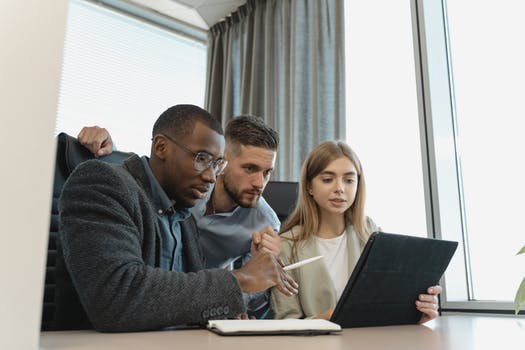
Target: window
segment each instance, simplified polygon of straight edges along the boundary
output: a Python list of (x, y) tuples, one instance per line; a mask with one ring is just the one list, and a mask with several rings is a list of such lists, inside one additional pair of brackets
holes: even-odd
[(153, 123), (164, 110), (173, 105), (180, 103), (188, 103), (203, 106), (204, 102), (206, 71), (206, 45), (202, 42), (197, 41), (106, 7), (86, 1), (70, 0), (57, 120), (56, 133), (64, 131), (76, 137), (82, 126), (98, 125), (105, 127), (109, 130), (118, 149), (148, 155)]
[(523, 276), (523, 257), (514, 255), (525, 243), (520, 223), (525, 187), (520, 180), (525, 178), (525, 169), (521, 164), (520, 150), (525, 149), (525, 129), (521, 120), (525, 110), (522, 102), (525, 54), (521, 41), (525, 28), (518, 2), (506, 0), (496, 5), (483, 2), (450, 0), (415, 0), (408, 2), (379, 2), (345, 1), (347, 140), (359, 155), (364, 165), (369, 193), (367, 212), (386, 231), (433, 236), (460, 242), (443, 281), (442, 308), (450, 310), (496, 310), (500, 312), (512, 312), (514, 296)]
[(367, 213), (384, 231), (422, 236), (427, 236), (424, 189), (418, 115), (417, 89), (415, 72), (410, 3), (385, 0), (379, 2), (355, 1), (345, 1), (345, 17), (347, 136), (347, 141), (359, 156), (363, 166), (367, 183)]
[(525, 147), (525, 125), (522, 120), (525, 110), (523, 103), (523, 83), (525, 79), (525, 49), (520, 43), (525, 33), (522, 5), (517, 1), (503, 0), (496, 4), (487, 2), (449, 0), (447, 5), (451, 60), (453, 69), (457, 125), (458, 155), (460, 156), (465, 218), (465, 228), (468, 235), (471, 282), (471, 300), (512, 301), (524, 274), (523, 262), (516, 253), (525, 243), (525, 237), (520, 220), (523, 214), (525, 191), (525, 167), (521, 164), (522, 152)]

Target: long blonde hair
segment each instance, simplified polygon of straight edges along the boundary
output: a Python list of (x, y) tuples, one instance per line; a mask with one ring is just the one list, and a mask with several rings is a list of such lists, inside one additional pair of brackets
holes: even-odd
[[(320, 224), (319, 218), (320, 214), (319, 208), (313, 197), (309, 195), (309, 190), (312, 180), (319, 174), (333, 161), (342, 157), (346, 157), (353, 163), (356, 168), (358, 177), (358, 183), (356, 196), (354, 202), (345, 213), (345, 221), (352, 224), (359, 238), (364, 242), (367, 240), (370, 234), (366, 226), (365, 205), (366, 191), (366, 187), (364, 175), (361, 163), (356, 153), (344, 141), (328, 141), (319, 145), (312, 150), (303, 164), (300, 178), (298, 198), (295, 208), (281, 228), (281, 233), (291, 230), (293, 243), (292, 256), (296, 256), (296, 251), (298, 243), (306, 240), (319, 230)], [(292, 230), (297, 225), (301, 226), (299, 230)]]

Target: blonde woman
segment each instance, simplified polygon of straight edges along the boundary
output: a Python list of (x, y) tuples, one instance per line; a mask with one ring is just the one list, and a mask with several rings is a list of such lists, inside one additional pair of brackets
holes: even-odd
[[(303, 266), (289, 272), (299, 285), (299, 294), (290, 297), (271, 291), (271, 306), (275, 318), (320, 318), (329, 319), (368, 238), (372, 232), (380, 230), (364, 212), (366, 189), (362, 166), (357, 156), (347, 144), (341, 141), (331, 141), (320, 144), (308, 156), (302, 168), (299, 189), (299, 195), (296, 207), (281, 229), (281, 256), (285, 265), (322, 254), (324, 259)], [(426, 294), (421, 294), (416, 302), (417, 309), (423, 313), (420, 324), (438, 316), (438, 303), (437, 296), (442, 291), (440, 286), (429, 287)]]

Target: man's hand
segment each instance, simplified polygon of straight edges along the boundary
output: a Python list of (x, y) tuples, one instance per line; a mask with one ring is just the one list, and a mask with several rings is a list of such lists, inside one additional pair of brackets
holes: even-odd
[[(279, 235), (269, 225), (259, 232), (254, 232), (252, 235), (252, 241), (255, 245), (256, 249), (261, 252), (266, 252), (272, 254), (277, 257), (279, 256), (281, 247), (281, 240)], [(252, 250), (252, 256), (254, 253)]]
[(438, 285), (427, 288), (427, 294), (420, 294), (419, 298), (416, 302), (416, 308), (423, 313), (423, 314), (419, 322), (421, 324), (431, 320), (439, 316), (438, 310), (439, 308), (438, 296), (442, 291), (442, 287)]
[(244, 313), (239, 315), (238, 316), (234, 318), (240, 320), (254, 320), (256, 319), (255, 316), (248, 316), (248, 314), (246, 313)]
[(243, 291), (247, 293), (251, 294), (265, 290), (274, 286), (282, 293), (290, 296), (298, 293), (298, 285), (283, 269), (284, 265), (280, 258), (276, 257), (271, 253), (259, 251), (255, 248), (255, 244), (252, 240), (252, 250), (253, 254), (251, 259), (241, 268), (233, 271)]
[(83, 127), (77, 137), (80, 143), (89, 150), (97, 157), (103, 156), (112, 153), (113, 143), (111, 137), (109, 133), (105, 128), (101, 128), (97, 126), (91, 127)]

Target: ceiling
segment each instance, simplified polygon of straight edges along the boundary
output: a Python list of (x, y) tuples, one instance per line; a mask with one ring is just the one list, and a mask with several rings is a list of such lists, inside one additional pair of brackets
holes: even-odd
[(136, 4), (148, 9), (159, 13), (165, 16), (171, 17), (183, 22), (204, 30), (208, 30), (212, 26), (236, 10), (240, 6), (246, 3), (246, 0), (127, 0), (127, 2)]

